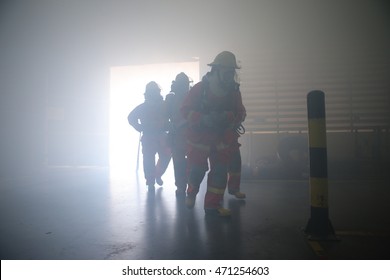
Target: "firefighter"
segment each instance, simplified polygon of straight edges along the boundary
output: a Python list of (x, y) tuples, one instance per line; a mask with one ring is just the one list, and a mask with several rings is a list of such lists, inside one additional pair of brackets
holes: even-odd
[(167, 106), (168, 116), (170, 121), (168, 137), (169, 141), (169, 146), (171, 147), (174, 171), (176, 190), (176, 197), (185, 197), (186, 193), (187, 182), (186, 165), (187, 167), (186, 150), (186, 140), (185, 133), (187, 126), (187, 122), (179, 111), (184, 99), (188, 92), (190, 87), (190, 79), (184, 72), (180, 72), (176, 77), (171, 86), (171, 92), (166, 97), (165, 101)]
[(203, 80), (191, 88), (182, 105), (181, 112), (188, 122), (187, 140), (188, 180), (186, 203), (188, 208), (193, 208), (200, 185), (207, 171), (209, 170), (207, 178), (207, 189), (204, 201), (205, 214), (216, 214), (220, 216), (230, 216), (231, 212), (222, 206), (224, 193), (227, 185), (228, 167), (233, 155), (239, 148), (236, 131), (240, 125), (245, 115), (245, 109), (243, 105), (239, 85), (236, 80), (237, 76), (236, 69), (239, 69), (234, 54), (228, 51), (223, 51), (217, 55), (212, 63), (208, 64), (212, 69), (201, 79)]
[[(166, 109), (159, 85), (155, 81), (151, 81), (146, 86), (144, 95), (145, 101), (133, 109), (128, 116), (128, 122), (133, 128), (142, 133), (141, 141), (142, 145), (143, 163), (144, 174), (148, 188), (148, 190), (154, 190), (156, 182), (160, 187), (163, 183), (161, 177), (165, 172), (169, 164), (171, 156), (170, 150), (166, 144), (168, 122)], [(158, 153), (158, 160), (156, 165), (155, 161), (155, 157)]]

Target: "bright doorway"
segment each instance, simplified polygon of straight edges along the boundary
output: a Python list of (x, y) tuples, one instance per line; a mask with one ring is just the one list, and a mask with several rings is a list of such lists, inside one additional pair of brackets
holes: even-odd
[(110, 71), (110, 112), (109, 129), (110, 133), (109, 140), (109, 160), (110, 168), (118, 171), (123, 170), (129, 173), (129, 171), (136, 170), (138, 153), (139, 149), (139, 171), (142, 171), (142, 151), (138, 148), (140, 135), (128, 124), (127, 117), (131, 110), (144, 101), (144, 97), (145, 85), (152, 80), (156, 81), (161, 87), (164, 98), (169, 93), (172, 81), (178, 73), (183, 72), (187, 74), (195, 83), (199, 81), (199, 61), (194, 61), (190, 62), (139, 65), (112, 67)]

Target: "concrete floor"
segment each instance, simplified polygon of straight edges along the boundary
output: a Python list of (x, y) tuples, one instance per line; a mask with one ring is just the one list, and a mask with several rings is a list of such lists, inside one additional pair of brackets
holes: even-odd
[(187, 210), (182, 199), (175, 199), (172, 165), (164, 178), (164, 187), (156, 187), (156, 191), (148, 194), (141, 171), (138, 176), (128, 170), (100, 168), (49, 168), (34, 175), (15, 179), (1, 180), (0, 195), (0, 256), (2, 260), (13, 259), (70, 259), (74, 260), (85, 259), (99, 260), (118, 259), (273, 259), (281, 260), (332, 259), (390, 259), (390, 191), (388, 181), (329, 181), (329, 216), (339, 241), (309, 241), (303, 232), (310, 216), (309, 187), (308, 180), (284, 181), (272, 180), (242, 181), (242, 190), (247, 193), (247, 200), (238, 200), (225, 194), (224, 204), (232, 210), (232, 218), (206, 217), (203, 210), (204, 183), (193, 210)]

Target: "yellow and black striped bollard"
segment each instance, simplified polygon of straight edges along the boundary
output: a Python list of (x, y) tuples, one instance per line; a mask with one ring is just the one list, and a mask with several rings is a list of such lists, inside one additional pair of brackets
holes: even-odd
[(305, 232), (309, 239), (321, 240), (328, 239), (336, 239), (333, 227), (329, 219), (328, 206), (328, 190), (327, 157), (326, 129), (325, 104), (324, 92), (317, 90), (315, 90), (308, 93), (307, 98), (308, 125), (309, 145), (310, 169), (310, 187), (311, 209), (311, 215), (305, 230)]

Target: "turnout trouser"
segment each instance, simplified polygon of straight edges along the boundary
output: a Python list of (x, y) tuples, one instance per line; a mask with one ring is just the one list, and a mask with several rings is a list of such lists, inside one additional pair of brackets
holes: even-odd
[(241, 155), (239, 147), (235, 148), (232, 154), (231, 160), (229, 161), (228, 170), (228, 181), (227, 183), (228, 191), (231, 195), (240, 191), (241, 171), (242, 163), (241, 159)]
[[(142, 142), (143, 164), (144, 173), (147, 185), (154, 185), (155, 179), (161, 177), (165, 172), (169, 164), (171, 158), (171, 154), (170, 150), (166, 145), (164, 137), (157, 138), (155, 137), (143, 137)], [(157, 165), (155, 159), (156, 153), (158, 156)]]
[(207, 178), (207, 189), (204, 202), (204, 209), (216, 209), (221, 207), (222, 205), (223, 198), (227, 183), (227, 174), (229, 159), (229, 149), (226, 147), (222, 149), (219, 149), (213, 145), (210, 149), (195, 147), (190, 145), (188, 156), (188, 183), (187, 196), (196, 196), (199, 191), (200, 185), (208, 169), (208, 161), (210, 165), (209, 172)]
[(172, 145), (172, 156), (174, 168), (175, 184), (178, 189), (185, 191), (187, 186), (187, 170), (186, 147), (186, 139), (184, 133), (180, 131), (172, 136), (174, 137)]

